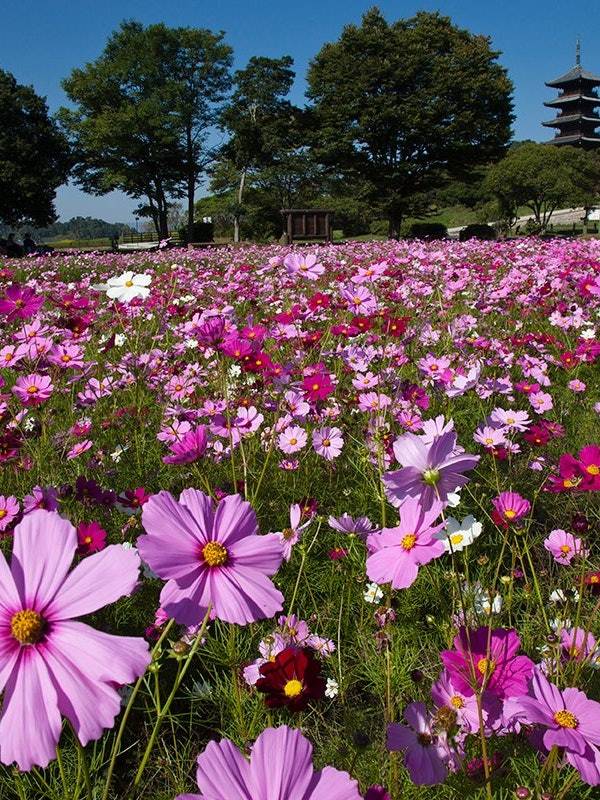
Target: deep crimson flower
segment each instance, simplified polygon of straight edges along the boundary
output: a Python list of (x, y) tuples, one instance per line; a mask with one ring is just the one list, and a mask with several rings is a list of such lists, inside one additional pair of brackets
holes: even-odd
[(584, 583), (590, 590), (594, 595), (600, 594), (600, 570), (595, 572), (587, 573), (584, 578)]
[(119, 496), (118, 501), (121, 505), (131, 509), (139, 509), (150, 499), (151, 495), (147, 494), (143, 487), (139, 487), (134, 490), (126, 490), (123, 494)]
[(308, 307), (313, 311), (320, 309), (325, 309), (330, 307), (331, 303), (330, 297), (326, 294), (320, 293), (316, 293), (310, 297), (308, 301)]
[(300, 711), (306, 708), (310, 700), (317, 700), (323, 698), (326, 686), (325, 681), (321, 676), (321, 663), (315, 658), (314, 653), (310, 648), (288, 647), (275, 656), (274, 661), (268, 661), (261, 665), (259, 669), (261, 676), (256, 683), (256, 688), (267, 696), (265, 702), (268, 707), (280, 707), (285, 706), (291, 711)]
[(547, 444), (550, 439), (550, 435), (546, 428), (540, 424), (535, 424), (531, 426), (530, 430), (525, 433), (523, 437), (528, 443), (538, 446), (543, 446)]
[(12, 321), (16, 319), (27, 319), (35, 315), (44, 303), (44, 298), (35, 294), (33, 290), (27, 287), (16, 284), (11, 284), (6, 290), (4, 297), (0, 299), (0, 314), (6, 316), (7, 321)]
[(574, 353), (566, 351), (560, 355), (560, 360), (562, 364), (565, 368), (570, 369), (579, 364), (579, 360)]
[(384, 325), (384, 332), (389, 335), (395, 337), (400, 337), (405, 333), (410, 317), (403, 317), (397, 318), (393, 317), (385, 320)]

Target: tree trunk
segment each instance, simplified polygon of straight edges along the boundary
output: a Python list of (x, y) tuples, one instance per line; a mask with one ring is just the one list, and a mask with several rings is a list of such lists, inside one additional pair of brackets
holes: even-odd
[(193, 241), (194, 235), (194, 200), (196, 184), (196, 173), (194, 159), (193, 148), (192, 131), (189, 126), (186, 131), (187, 168), (187, 199), (188, 203), (187, 216), (187, 237), (188, 243)]
[(234, 242), (240, 242), (240, 224), (241, 208), (243, 200), (243, 195), (245, 187), (246, 169), (244, 168), (241, 173), (237, 194), (237, 207), (234, 216)]
[(400, 237), (400, 233), (402, 221), (402, 217), (398, 215), (391, 215), (388, 221), (388, 235), (390, 239), (398, 240)]

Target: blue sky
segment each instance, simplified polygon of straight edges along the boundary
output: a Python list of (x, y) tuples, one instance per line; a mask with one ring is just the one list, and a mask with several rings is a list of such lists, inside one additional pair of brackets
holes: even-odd
[[(324, 42), (337, 39), (344, 24), (359, 21), (363, 12), (375, 3), (363, 0), (170, 0), (3, 0), (0, 19), (0, 67), (11, 71), (21, 83), (32, 84), (38, 93), (46, 96), (52, 112), (66, 101), (59, 83), (73, 68), (98, 57), (109, 34), (124, 19), (137, 19), (147, 24), (162, 21), (171, 26), (197, 26), (224, 31), (235, 55), (235, 67), (242, 67), (252, 55), (280, 56), (287, 53), (294, 58), (297, 77), (292, 99), (302, 104), (307, 64)], [(412, 15), (418, 10), (437, 10), (452, 17), (457, 24), (491, 37), (494, 47), (502, 51), (501, 62), (506, 66), (515, 85), (515, 137), (543, 140), (547, 136), (540, 120), (552, 117), (541, 103), (554, 95), (543, 84), (573, 66), (576, 36), (582, 36), (582, 65), (600, 73), (600, 5), (597, 0), (483, 0), (380, 0), (379, 6), (388, 19)], [(59, 189), (57, 207), (62, 220), (79, 214), (130, 222), (135, 202), (117, 192), (102, 198), (91, 197), (70, 186)]]

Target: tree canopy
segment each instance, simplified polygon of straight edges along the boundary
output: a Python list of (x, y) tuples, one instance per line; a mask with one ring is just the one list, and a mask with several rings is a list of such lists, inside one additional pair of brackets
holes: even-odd
[(368, 197), (390, 221), (390, 234), (398, 235), (402, 217), (418, 209), (427, 193), (454, 178), (464, 179), (475, 167), (501, 157), (510, 138), (512, 119), (511, 83), (504, 68), (497, 62), (498, 52), (491, 49), (489, 38), (455, 27), (449, 18), (436, 13), (419, 12), (415, 17), (388, 23), (376, 7), (364, 14), (361, 25), (346, 25), (339, 40), (325, 45), (312, 62), (308, 74), (308, 96), (313, 102), (315, 151), (333, 171), (341, 171), (349, 180), (360, 179)]
[(70, 165), (68, 143), (49, 114), (45, 100), (37, 95), (32, 87), (20, 85), (10, 73), (0, 69), (0, 220), (11, 226), (22, 224), (44, 225), (53, 222), (56, 217), (54, 202), (57, 188), (66, 180)]
[(168, 236), (168, 211), (171, 198), (187, 198), (188, 224), (193, 225), (194, 194), (212, 156), (207, 140), (230, 82), (231, 49), (223, 40), (225, 34), (197, 28), (170, 28), (163, 24), (145, 26), (129, 20), (111, 35), (103, 52), (97, 60), (73, 72), (62, 84), (75, 109), (61, 109), (61, 119), (72, 140), (77, 159), (74, 175), (86, 191), (100, 195), (117, 188), (137, 199), (143, 199), (137, 214), (151, 217), (159, 234)]
[(496, 197), (501, 215), (511, 226), (517, 218), (519, 207), (524, 206), (532, 211), (536, 228), (540, 232), (545, 231), (555, 210), (563, 206), (592, 206), (600, 186), (600, 160), (597, 155), (572, 147), (561, 147), (527, 142), (511, 149), (504, 159), (491, 167), (484, 182), (484, 189)]

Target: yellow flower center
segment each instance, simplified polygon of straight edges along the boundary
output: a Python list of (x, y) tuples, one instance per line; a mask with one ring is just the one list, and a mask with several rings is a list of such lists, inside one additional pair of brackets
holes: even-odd
[(576, 716), (572, 712), (565, 710), (560, 710), (555, 713), (553, 717), (555, 722), (562, 727), (572, 729), (574, 729), (578, 727), (579, 722)]
[(459, 544), (463, 541), (464, 537), (461, 533), (457, 533), (450, 536), (450, 540), (453, 545)]
[(38, 387), (34, 385), (32, 385), (27, 388), (27, 393), (30, 394), (34, 394), (38, 392)]
[(426, 469), (423, 473), (423, 479), (426, 484), (431, 486), (435, 486), (440, 478), (440, 474), (439, 470), (435, 469)]
[(61, 357), (61, 360), (66, 363), (70, 361), (71, 360), (71, 356), (67, 354), (63, 354)]
[(320, 387), (319, 383), (313, 383), (312, 388), (313, 391), (317, 391)]
[(414, 548), (418, 537), (414, 534), (407, 534), (402, 538), (401, 545), (405, 551), (409, 551)]
[(29, 644), (36, 644), (42, 638), (44, 627), (44, 621), (38, 613), (31, 609), (25, 609), (14, 614), (11, 620), (11, 634), (22, 645)]
[(331, 444), (331, 440), (329, 439), (325, 439), (322, 441), (322, 445), (325, 447), (329, 447)]
[(457, 695), (456, 695), (450, 698), (450, 704), (451, 704), (453, 708), (459, 709), (463, 708), (465, 704), (463, 698)]
[(293, 536), (295, 532), (292, 528), (287, 528), (282, 531), (283, 538), (287, 541), (289, 541)]
[(129, 280), (125, 282), (125, 286), (129, 288), (133, 286), (133, 281)]
[(484, 676), (490, 676), (493, 672), (496, 666), (495, 661), (484, 657), (480, 659), (477, 663), (477, 668), (480, 673)]
[(302, 693), (303, 687), (302, 683), (296, 679), (291, 679), (285, 684), (284, 689), (284, 693), (287, 697), (292, 698), (296, 697)]
[(207, 542), (202, 551), (202, 555), (206, 564), (211, 567), (222, 566), (226, 564), (228, 560), (228, 553), (226, 548), (218, 542)]
[(86, 536), (83, 541), (84, 541), (84, 543), (89, 545), (90, 544), (92, 543), (92, 537), (90, 536)]
[(516, 511), (512, 509), (506, 509), (504, 512), (505, 517), (509, 519), (513, 519), (516, 515)]
[(571, 549), (569, 545), (564, 544), (559, 548), (562, 553), (567, 554), (569, 553)]
[(514, 424), (515, 420), (514, 418), (510, 417), (508, 418), (507, 419), (507, 423), (510, 424)]
[(6, 509), (0, 509), (0, 519), (3, 519), (8, 513)]
[(594, 475), (599, 475), (600, 473), (600, 466), (595, 464), (591, 464), (587, 466), (586, 465), (585, 469), (589, 474)]
[(292, 445), (296, 445), (298, 442), (297, 438), (293, 437), (292, 436), (289, 443)]

